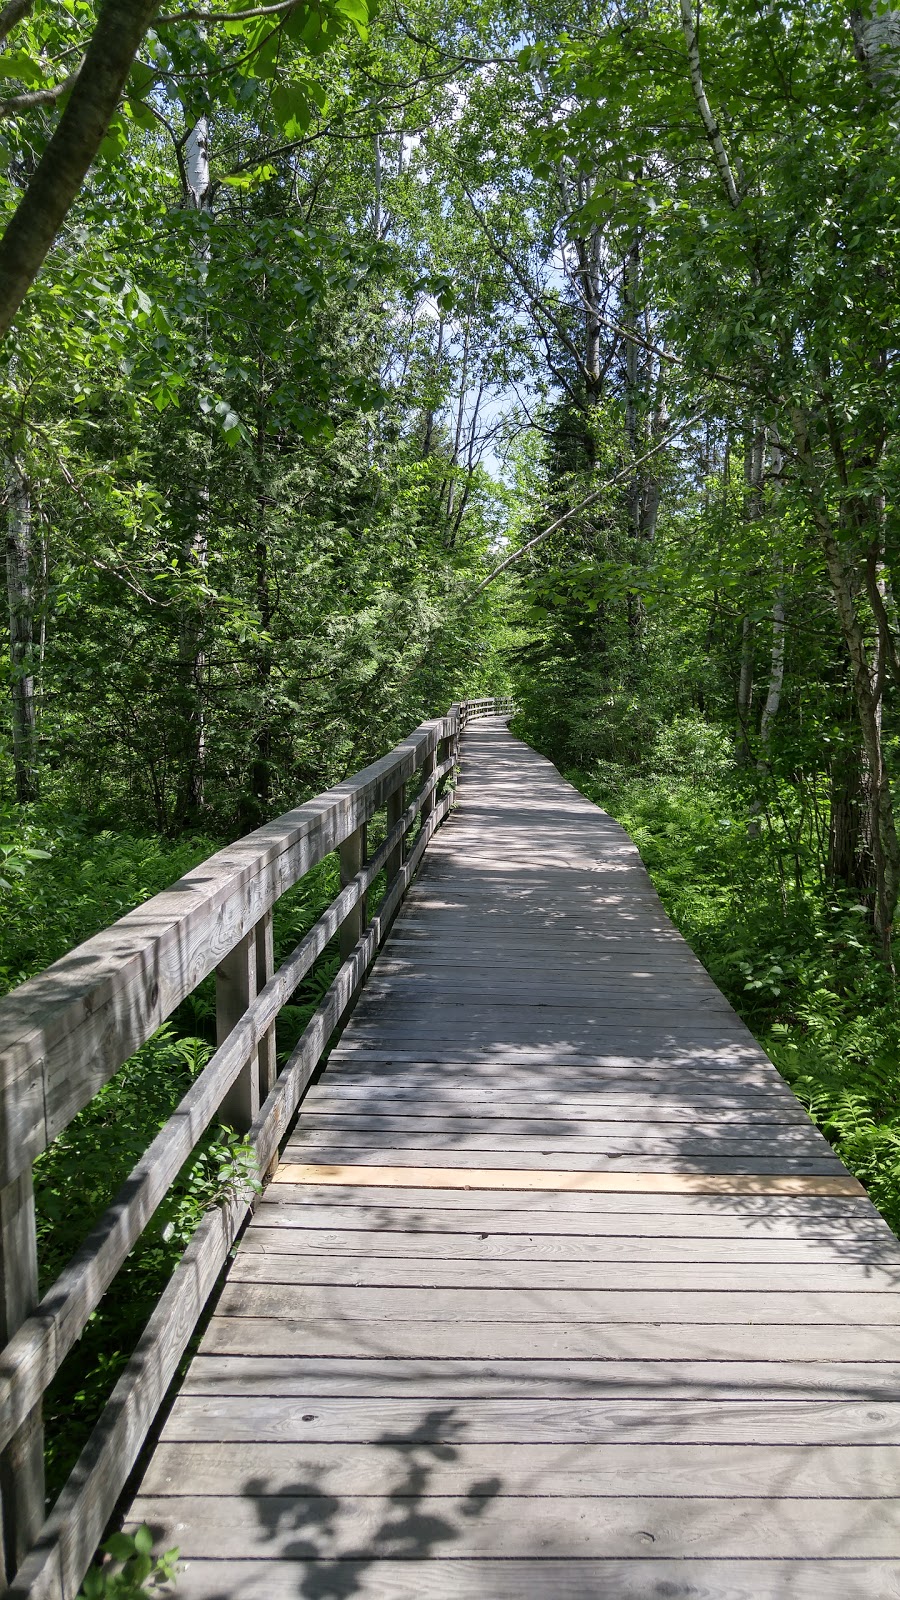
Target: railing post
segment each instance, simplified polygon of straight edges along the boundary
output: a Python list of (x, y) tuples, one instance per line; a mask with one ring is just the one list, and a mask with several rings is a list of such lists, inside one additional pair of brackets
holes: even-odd
[[(274, 974), (273, 914), (270, 908), (255, 927), (256, 982), (257, 995)], [(264, 1100), (274, 1087), (277, 1073), (276, 1052), (276, 1031), (274, 1023), (259, 1042), (259, 1073), (260, 1101)]]
[[(362, 869), (366, 856), (367, 827), (363, 824), (345, 839), (339, 847), (340, 876), (341, 888), (346, 887)], [(362, 895), (341, 925), (339, 937), (340, 954), (342, 962), (348, 959), (365, 929), (367, 918), (367, 895)]]
[[(5, 1589), (37, 1537), (45, 1517), (45, 1501), (42, 1416), (40, 1404), (34, 1408), (0, 1457), (0, 1510), (3, 1538), (0, 1550), (0, 1590)], [(30, 1166), (0, 1192), (0, 1348), (6, 1343), (34, 1309), (38, 1300), (37, 1244), (32, 1175)]]
[[(253, 928), (226, 956), (216, 969), (216, 1031), (218, 1044), (224, 1043), (256, 995), (257, 977), (257, 929)], [(221, 1104), (219, 1115), (222, 1122), (241, 1132), (249, 1131), (260, 1105), (259, 1052), (258, 1047), (253, 1052)]]
[[(435, 746), (424, 759), (421, 770), (423, 786), (433, 775), (437, 765), (437, 741)], [(434, 809), (435, 801), (435, 791), (433, 787), (430, 792), (423, 801), (420, 814), (422, 828), (424, 829)]]
[[(388, 796), (386, 810), (386, 825), (388, 834), (400, 822), (405, 806), (405, 783), (400, 783), (396, 789)], [(401, 838), (396, 846), (388, 855), (385, 867), (386, 873), (386, 893), (391, 887), (403, 866), (403, 839)]]
[(455, 720), (452, 734), (449, 743), (449, 751), (452, 756), (455, 770), (459, 768), (461, 734), (464, 726), (462, 718), (461, 711), (458, 710)]

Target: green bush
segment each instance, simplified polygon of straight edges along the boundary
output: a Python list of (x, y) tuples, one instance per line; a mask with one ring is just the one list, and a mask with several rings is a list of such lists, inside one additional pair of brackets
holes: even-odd
[(78, 1600), (152, 1600), (162, 1586), (172, 1584), (176, 1578), (178, 1549), (174, 1548), (157, 1559), (152, 1554), (153, 1539), (149, 1528), (143, 1523), (132, 1536), (121, 1532), (114, 1533), (101, 1549), (106, 1559), (102, 1566), (93, 1566), (86, 1575)]

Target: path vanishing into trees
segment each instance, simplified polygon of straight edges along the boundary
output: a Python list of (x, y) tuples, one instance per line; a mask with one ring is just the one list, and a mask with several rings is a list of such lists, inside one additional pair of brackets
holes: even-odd
[(458, 806), (435, 841), (326, 1072), (312, 1090), (244, 1239), (129, 1514), (182, 1552), (182, 1600), (355, 1596), (583, 1600), (590, 1596), (836, 1597), (895, 1597), (900, 1583), (900, 1246), (666, 917), (634, 847), (619, 826), (570, 787), (551, 766), (491, 718), (466, 732)]

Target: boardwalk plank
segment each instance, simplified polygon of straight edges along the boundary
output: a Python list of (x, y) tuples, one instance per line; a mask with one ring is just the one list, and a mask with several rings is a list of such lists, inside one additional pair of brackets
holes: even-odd
[(854, 1283), (843, 1291), (793, 1291), (789, 1286), (777, 1293), (766, 1289), (685, 1291), (676, 1288), (613, 1291), (500, 1289), (495, 1286), (477, 1288), (305, 1286), (239, 1283), (229, 1280), (218, 1302), (223, 1315), (271, 1317), (279, 1321), (305, 1321), (319, 1316), (378, 1321), (420, 1318), (424, 1321), (467, 1320), (535, 1320), (543, 1314), (555, 1320), (617, 1323), (752, 1323), (761, 1329), (767, 1324), (790, 1322), (799, 1325), (845, 1324), (856, 1319), (900, 1329), (900, 1294), (860, 1290)]
[[(722, 1401), (571, 1399), (524, 1400), (361, 1398), (346, 1399), (310, 1394), (293, 1398), (181, 1395), (175, 1402), (165, 1432), (167, 1440), (241, 1442), (266, 1440), (327, 1442), (384, 1440), (425, 1446), (460, 1439), (527, 1446), (533, 1442), (588, 1444), (633, 1440), (646, 1443), (708, 1443), (804, 1445), (900, 1444), (900, 1402), (836, 1400)], [(894, 1493), (896, 1482), (884, 1485), (884, 1493)]]
[[(894, 1485), (900, 1472), (900, 1446), (774, 1446), (626, 1444), (619, 1441), (602, 1445), (532, 1444), (528, 1452), (510, 1452), (507, 1446), (456, 1441), (451, 1448), (430, 1456), (428, 1487), (433, 1494), (466, 1494), (472, 1483), (502, 1476), (507, 1494), (619, 1496), (624, 1482), (635, 1495), (766, 1496), (787, 1492), (793, 1500), (819, 1496), (825, 1483), (840, 1497), (882, 1496), (885, 1484)], [(403, 1453), (386, 1444), (291, 1444), (278, 1441), (240, 1446), (240, 1461), (219, 1443), (172, 1442), (159, 1445), (144, 1480), (143, 1493), (154, 1497), (185, 1492), (232, 1498), (278, 1492), (303, 1478), (336, 1495), (372, 1494), (374, 1486), (392, 1488), (405, 1469)]]
[(594, 1600), (608, 1596), (620, 1600), (777, 1600), (897, 1600), (900, 1595), (900, 1561), (803, 1561), (670, 1559), (566, 1560), (547, 1554), (540, 1559), (384, 1560), (373, 1554), (342, 1561), (339, 1569), (326, 1557), (277, 1561), (192, 1560), (178, 1582), (179, 1600), (297, 1600), (301, 1597), (353, 1597), (357, 1600), (550, 1600)]
[(568, 1496), (564, 1499), (505, 1495), (503, 1472), (455, 1497), (396, 1490), (391, 1498), (359, 1495), (343, 1499), (310, 1492), (303, 1475), (293, 1492), (224, 1501), (216, 1496), (137, 1500), (133, 1516), (163, 1529), (163, 1541), (179, 1545), (184, 1559), (219, 1557), (283, 1559), (295, 1553), (298, 1540), (317, 1550), (321, 1559), (333, 1559), (372, 1547), (380, 1559), (435, 1560), (481, 1557), (545, 1558), (549, 1548), (564, 1549), (568, 1556), (630, 1558), (636, 1547), (653, 1548), (654, 1557), (748, 1558), (764, 1547), (771, 1558), (891, 1557), (900, 1537), (900, 1499), (766, 1499), (605, 1497)]
[[(399, 1304), (391, 1320), (317, 1314), (298, 1320), (265, 1316), (216, 1314), (200, 1346), (208, 1354), (278, 1356), (437, 1358), (482, 1360), (589, 1358), (593, 1360), (634, 1359), (759, 1360), (761, 1348), (769, 1361), (895, 1360), (899, 1341), (896, 1326), (832, 1321), (805, 1324), (767, 1321), (761, 1326), (746, 1321), (699, 1323), (584, 1321), (567, 1318), (562, 1304), (547, 1316), (547, 1308), (524, 1301), (516, 1317), (499, 1320), (410, 1316)], [(784, 1305), (781, 1317), (790, 1316), (790, 1305)]]

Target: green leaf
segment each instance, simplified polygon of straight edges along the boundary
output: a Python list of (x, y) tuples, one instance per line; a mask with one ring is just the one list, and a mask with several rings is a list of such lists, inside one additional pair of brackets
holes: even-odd
[(46, 82), (46, 74), (41, 64), (25, 52), (10, 52), (0, 55), (0, 75), (21, 81), (29, 87), (34, 87)]
[(134, 1535), (134, 1545), (137, 1552), (143, 1556), (147, 1556), (151, 1554), (153, 1546), (153, 1537), (150, 1528), (145, 1524), (141, 1524), (136, 1531)]
[(287, 138), (292, 139), (307, 131), (314, 115), (314, 108), (305, 90), (295, 83), (280, 84), (273, 91), (271, 99), (272, 111)]
[(114, 1532), (102, 1547), (104, 1553), (109, 1555), (114, 1561), (127, 1562), (135, 1553), (135, 1543), (133, 1539), (122, 1532)]

